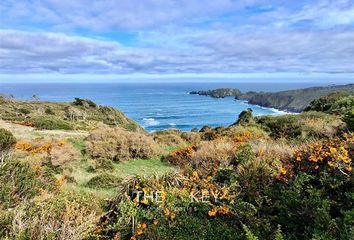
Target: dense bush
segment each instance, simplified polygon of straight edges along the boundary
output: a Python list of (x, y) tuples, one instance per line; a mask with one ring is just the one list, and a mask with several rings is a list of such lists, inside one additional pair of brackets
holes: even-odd
[[(250, 145), (245, 143), (249, 141), (257, 141), (265, 136), (262, 131), (253, 131), (252, 128), (246, 131), (244, 127), (237, 126), (227, 129), (223, 129), (219, 132), (216, 130), (215, 136), (219, 136), (214, 140), (198, 142), (195, 144), (172, 151), (165, 159), (172, 164), (184, 169), (191, 167), (195, 169), (201, 174), (205, 176), (206, 175), (215, 173), (219, 167), (224, 167), (254, 158), (254, 154)], [(227, 131), (229, 136), (223, 136)], [(214, 131), (213, 129), (208, 131)]]
[(247, 125), (252, 124), (254, 123), (254, 119), (252, 114), (253, 110), (249, 108), (248, 109), (243, 111), (239, 114), (238, 119), (235, 124), (236, 125)]
[(36, 167), (32, 166), (28, 163), (24, 163), (16, 160), (12, 160), (0, 167), (0, 208), (7, 209), (16, 206), (26, 199), (30, 199), (39, 194), (41, 191), (46, 190), (50, 191), (55, 190), (55, 179), (53, 175), (48, 171), (44, 171), (43, 167)]
[(343, 120), (346, 122), (347, 126), (350, 131), (354, 131), (354, 110), (347, 112), (344, 116)]
[(227, 138), (222, 138), (207, 142), (203, 142), (197, 146), (197, 149), (191, 154), (190, 163), (193, 167), (195, 169), (204, 176), (207, 176), (215, 173), (219, 166), (228, 166), (234, 159), (236, 151), (237, 151), (238, 145), (231, 140)]
[(181, 136), (181, 132), (177, 130), (166, 130), (162, 131), (156, 132), (152, 134), (153, 137), (156, 142), (163, 146), (170, 147), (182, 146), (186, 144), (186, 142)]
[(313, 100), (309, 105), (304, 111), (313, 111), (328, 112), (337, 101), (342, 99), (348, 96), (348, 94), (344, 92), (335, 92), (326, 96)]
[(6, 103), (6, 101), (5, 97), (0, 95), (0, 104), (2, 104)]
[(178, 130), (172, 129), (168, 130), (165, 130), (152, 133), (153, 139), (161, 145), (165, 147), (175, 148), (180, 147), (178, 148), (184, 147), (189, 144), (195, 144), (201, 141), (201, 136), (202, 135), (197, 132), (183, 132)]
[(340, 93), (334, 93), (328, 96), (318, 99), (314, 100), (306, 110), (307, 111), (320, 111), (333, 114), (341, 115), (349, 130), (352, 131), (354, 130), (354, 111), (353, 113), (354, 105), (354, 95), (348, 95), (348, 93), (344, 93), (338, 92)]
[(56, 113), (49, 107), (48, 106), (45, 110), (45, 114), (49, 115), (53, 115)]
[(314, 138), (331, 137), (337, 135), (345, 130), (345, 124), (339, 117), (323, 113), (317, 112), (309, 112), (296, 115), (286, 115), (274, 117), (275, 116), (269, 116), (257, 117), (256, 120), (257, 123), (264, 127), (264, 129), (270, 132), (270, 136), (274, 138), (303, 139)]
[(185, 169), (187, 166), (191, 164), (191, 160), (192, 154), (196, 151), (197, 147), (195, 145), (191, 145), (189, 146), (177, 149), (171, 152), (171, 153), (164, 157), (164, 161), (165, 160), (172, 164), (181, 168), (181, 169)]
[(49, 153), (49, 159), (52, 166), (59, 167), (63, 167), (80, 159), (81, 157), (80, 151), (72, 146), (71, 144), (64, 142), (63, 143), (54, 145), (51, 149)]
[(0, 150), (4, 150), (9, 148), (13, 146), (16, 142), (16, 139), (11, 132), (5, 129), (1, 128), (0, 129)]
[(87, 99), (75, 98), (75, 100), (71, 103), (74, 105), (78, 106), (89, 107), (96, 108), (97, 106), (98, 105), (91, 100)]
[(344, 112), (350, 111), (354, 109), (354, 95), (349, 95), (351, 96), (344, 97), (338, 100), (334, 103), (333, 104), (330, 108), (328, 112), (339, 114), (346, 113)]
[(2, 230), (2, 238), (8, 237), (8, 239), (61, 239), (65, 240), (74, 239), (88, 239), (93, 231), (101, 213), (99, 203), (94, 196), (87, 194), (72, 192), (62, 193), (56, 195), (44, 195), (37, 198), (32, 201), (23, 201), (19, 206), (12, 210), (12, 216), (8, 216), (12, 223), (0, 227)]
[(119, 178), (111, 174), (103, 173), (104, 174), (100, 174), (92, 178), (88, 181), (86, 185), (91, 188), (113, 188), (117, 187), (122, 180), (122, 179)]
[(0, 165), (3, 164), (8, 156), (9, 152), (16, 142), (16, 139), (11, 132), (5, 129), (1, 128), (0, 129)]
[(188, 143), (192, 144), (196, 144), (200, 142), (201, 141), (201, 137), (199, 133), (197, 132), (182, 132), (181, 134), (181, 138), (188, 142)]
[[(133, 239), (209, 239), (208, 236), (212, 239), (234, 239), (237, 229), (229, 227), (223, 217), (228, 218), (229, 208), (221, 203), (230, 199), (227, 188), (222, 187), (217, 185), (212, 182), (212, 178), (202, 179), (195, 171), (190, 175), (171, 174), (158, 178), (153, 176), (146, 178), (135, 178), (124, 184), (132, 189), (138, 190), (149, 195), (155, 191), (160, 191), (162, 202), (157, 202), (146, 199), (142, 196), (138, 197), (132, 190), (127, 192), (128, 196), (120, 193), (117, 198), (112, 200), (108, 206), (110, 210), (103, 219), (101, 227), (104, 235), (111, 239), (119, 236), (123, 239), (128, 239), (132, 236), (130, 231), (131, 227), (127, 221), (133, 215), (138, 222), (133, 232)], [(212, 190), (219, 192), (223, 196), (218, 203), (212, 200), (208, 203), (197, 202), (191, 202), (189, 192), (192, 191), (210, 191)], [(217, 225), (220, 230), (215, 230)], [(127, 188), (123, 188), (125, 192)]]
[(26, 115), (30, 114), (30, 110), (29, 110), (25, 108), (21, 108), (17, 110), (19, 111), (19, 112), (25, 115)]
[(33, 126), (37, 128), (37, 129), (56, 130), (72, 130), (73, 128), (69, 123), (63, 120), (54, 118), (52, 116), (51, 118), (47, 117), (36, 117), (31, 120), (33, 124)]
[(123, 129), (119, 128), (110, 128), (104, 127), (93, 130), (90, 134), (87, 139), (87, 153), (92, 157), (96, 159), (106, 159), (114, 161), (123, 161), (127, 160), (140, 158), (141, 159), (147, 159), (152, 158), (157, 156), (161, 153), (161, 149), (159, 145), (154, 141), (152, 137), (142, 133), (129, 132)]

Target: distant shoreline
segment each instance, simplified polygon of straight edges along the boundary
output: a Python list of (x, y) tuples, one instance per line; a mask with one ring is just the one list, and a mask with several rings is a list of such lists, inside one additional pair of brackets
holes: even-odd
[(337, 92), (341, 92), (354, 93), (354, 84), (347, 84), (345, 85), (332, 85), (320, 87), (315, 87), (303, 88), (292, 90), (281, 91), (275, 92), (259, 92), (251, 91), (243, 93), (237, 88), (220, 88), (211, 90), (193, 91), (189, 92), (189, 94), (218, 98), (233, 97), (238, 100), (245, 100), (249, 104), (276, 110), (288, 113), (297, 113), (301, 112), (314, 100), (320, 97), (326, 96), (332, 93)]

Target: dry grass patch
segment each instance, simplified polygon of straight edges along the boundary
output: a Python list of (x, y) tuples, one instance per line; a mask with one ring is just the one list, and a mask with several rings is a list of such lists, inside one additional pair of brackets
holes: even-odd
[(118, 162), (137, 158), (142, 159), (148, 159), (153, 158), (159, 156), (162, 152), (161, 147), (156, 143), (152, 137), (146, 134), (134, 132), (129, 132), (121, 128), (116, 128), (103, 127), (95, 129), (91, 132), (87, 139), (87, 152), (92, 158), (97, 159), (105, 159)]

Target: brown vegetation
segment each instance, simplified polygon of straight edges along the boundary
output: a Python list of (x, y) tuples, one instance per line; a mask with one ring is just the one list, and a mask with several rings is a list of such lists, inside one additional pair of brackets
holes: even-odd
[(147, 159), (157, 157), (162, 151), (160, 147), (154, 140), (152, 137), (142, 133), (129, 132), (125, 130), (120, 128), (115, 128), (103, 127), (95, 129), (91, 132), (87, 139), (87, 152), (92, 158), (97, 159), (101, 158), (114, 161), (125, 161), (131, 159)]

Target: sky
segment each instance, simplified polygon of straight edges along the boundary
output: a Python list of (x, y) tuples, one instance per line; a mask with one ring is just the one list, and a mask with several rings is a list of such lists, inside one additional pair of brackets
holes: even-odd
[(293, 77), (306, 76), (354, 77), (354, 1), (350, 0), (271, 0), (104, 0), (0, 0), (0, 76), (29, 76), (38, 77), (79, 75), (83, 77), (98, 76), (120, 76), (187, 77), (193, 76), (210, 77), (214, 76), (227, 77), (240, 77), (269, 75)]

